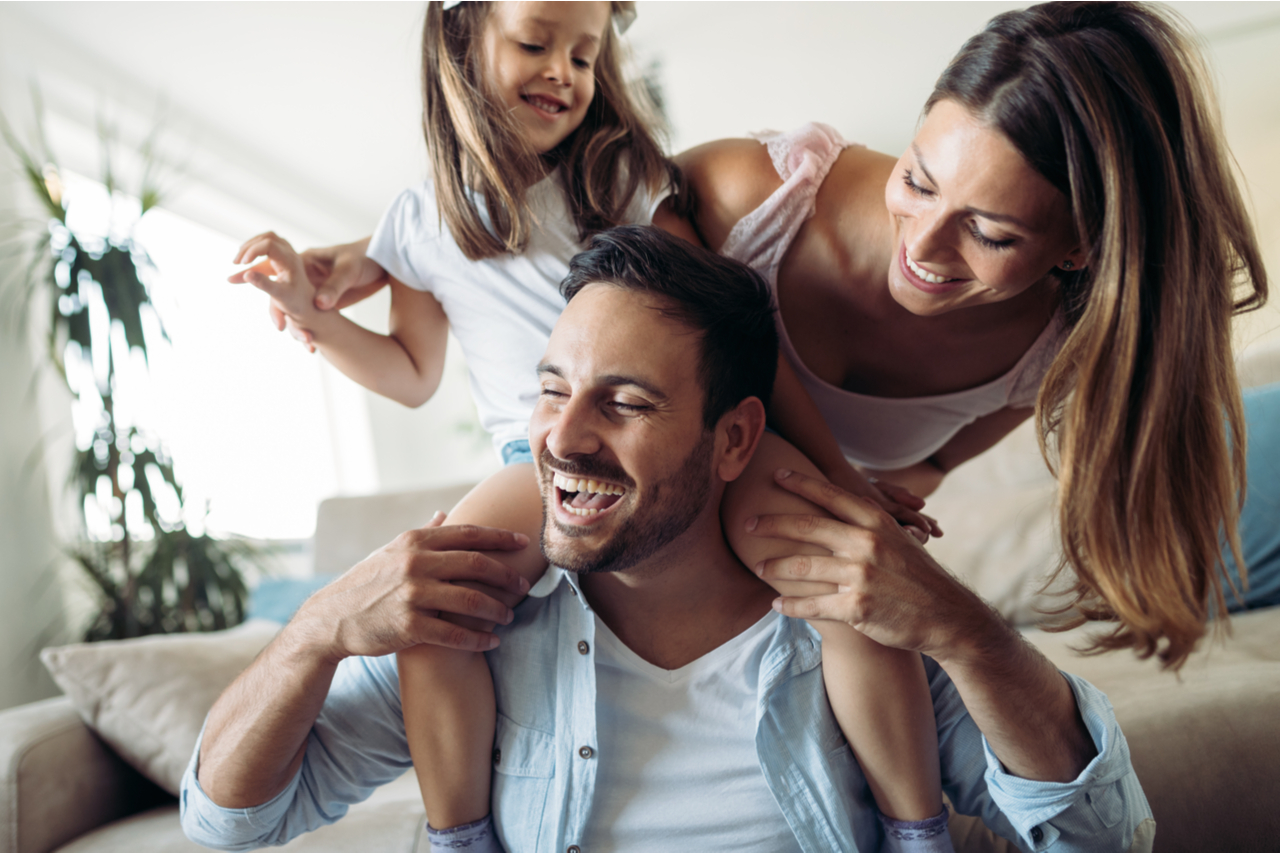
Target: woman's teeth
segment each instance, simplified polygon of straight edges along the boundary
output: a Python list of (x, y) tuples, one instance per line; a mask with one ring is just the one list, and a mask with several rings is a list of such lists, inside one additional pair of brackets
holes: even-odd
[(929, 283), (940, 284), (952, 280), (929, 272), (916, 264), (910, 257), (904, 253), (908, 267), (911, 271), (921, 279)]

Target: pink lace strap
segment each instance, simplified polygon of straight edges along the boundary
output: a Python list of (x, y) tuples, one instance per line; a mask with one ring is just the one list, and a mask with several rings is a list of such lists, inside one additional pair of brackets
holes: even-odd
[(766, 201), (735, 224), (721, 249), (721, 254), (742, 261), (765, 276), (773, 287), (777, 268), (799, 229), (814, 212), (817, 192), (841, 151), (849, 145), (836, 130), (825, 124), (811, 123), (788, 133), (769, 131), (751, 135), (766, 145), (774, 167), (784, 183)]

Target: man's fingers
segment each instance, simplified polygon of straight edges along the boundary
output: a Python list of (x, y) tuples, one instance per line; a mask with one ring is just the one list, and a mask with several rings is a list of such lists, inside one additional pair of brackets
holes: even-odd
[(772, 602), (773, 609), (785, 616), (808, 620), (821, 620), (846, 621), (839, 612), (839, 597), (834, 595), (804, 597), (779, 597)]
[(451, 525), (453, 526), (425, 527), (415, 531), (422, 544), (435, 551), (458, 550), (521, 550), (529, 544), (528, 536), (508, 530), (472, 525)]
[(851, 564), (848, 560), (829, 556), (796, 555), (762, 561), (755, 568), (756, 574), (766, 581), (780, 580), (818, 582), (834, 585), (841, 591), (847, 590), (854, 579), (850, 577)]
[(419, 554), (413, 566), (420, 571), (419, 577), (425, 575), (440, 581), (473, 581), (523, 596), (530, 588), (529, 583), (512, 569), (492, 557), (478, 551), (462, 551), (425, 553)]
[(424, 616), (420, 624), (413, 633), (417, 644), (427, 644), (468, 651), (487, 651), (497, 647), (500, 641), (495, 634), (472, 630), (437, 618)]
[(837, 554), (847, 554), (850, 550), (852, 535), (860, 535), (866, 532), (835, 520), (813, 515), (764, 515), (748, 520), (747, 525), (748, 532), (760, 537), (784, 539), (817, 545)]
[(508, 624), (514, 617), (513, 611), (504, 604), (481, 591), (467, 587), (447, 583), (432, 585), (430, 601), (414, 602), (423, 611), (455, 614), (461, 616), (467, 616), (502, 625)]
[(775, 481), (782, 487), (826, 509), (838, 518), (851, 524), (866, 527), (873, 526), (881, 516), (882, 510), (871, 500), (857, 497), (827, 481), (781, 468), (775, 475)]

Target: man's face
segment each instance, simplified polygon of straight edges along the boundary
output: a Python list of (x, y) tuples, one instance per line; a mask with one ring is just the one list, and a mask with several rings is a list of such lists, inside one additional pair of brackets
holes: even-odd
[(530, 441), (540, 482), (544, 509), (542, 548), (548, 562), (572, 571), (620, 571), (649, 558), (685, 532), (707, 508), (713, 484), (714, 435), (701, 422), (704, 393), (695, 370), (700, 354), (700, 337), (680, 322), (662, 317), (656, 298), (608, 285), (590, 285), (572, 300), (554, 329), (539, 371), (542, 392), (530, 425)]

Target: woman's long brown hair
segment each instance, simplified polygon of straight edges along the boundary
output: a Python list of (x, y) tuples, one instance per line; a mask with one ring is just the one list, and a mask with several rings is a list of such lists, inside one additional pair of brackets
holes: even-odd
[[(525, 193), (552, 169), (559, 169), (581, 242), (602, 230), (626, 222), (626, 209), (641, 186), (657, 193), (667, 181), (679, 188), (679, 172), (664, 156), (656, 138), (657, 115), (643, 87), (629, 84), (622, 71), (622, 45), (608, 26), (595, 65), (596, 91), (582, 125), (554, 150), (543, 156), (532, 149), (482, 79), (481, 34), (491, 3), (465, 1), (445, 12), (438, 1), (427, 6), (422, 47), (423, 126), (440, 215), (465, 256), (473, 260), (523, 251), (537, 223)], [(635, 4), (613, 2), (615, 13)]]
[[(1059, 295), (1071, 332), (1042, 384), (1036, 408), (1042, 451), (1060, 480), (1059, 521), (1064, 557), (1057, 571), (1075, 570), (1062, 629), (1091, 620), (1112, 621), (1115, 627), (1092, 638), (1088, 652), (1132, 648), (1177, 669), (1205, 634), (1208, 616), (1226, 617), (1224, 544), (1243, 568), (1237, 524), (1245, 485), (1244, 417), (1231, 346), (1231, 315), (1263, 305), (1268, 285), (1255, 235), (1232, 171), (1209, 74), (1186, 26), (1169, 11), (1143, 4), (1058, 2), (1002, 14), (968, 42), (942, 75), (927, 105), (953, 99), (1008, 136), (1032, 166), (1068, 197), (1087, 261), (1082, 270), (1058, 274)], [(1056, 437), (1056, 465), (1049, 452), (1048, 437)]]

